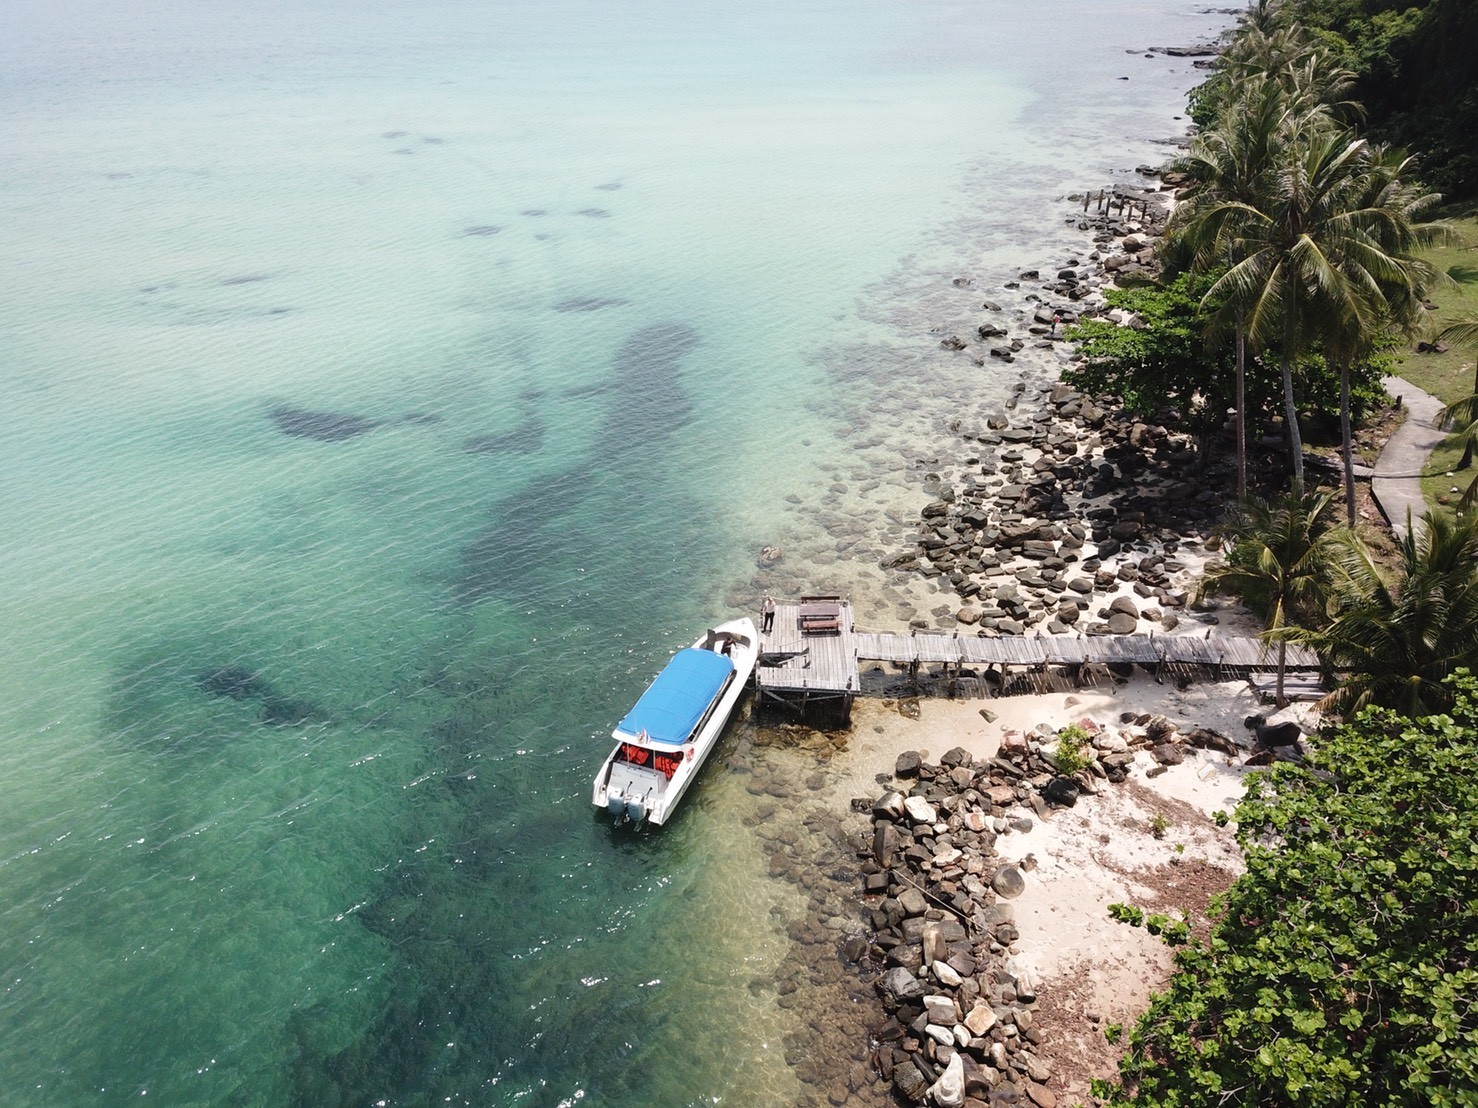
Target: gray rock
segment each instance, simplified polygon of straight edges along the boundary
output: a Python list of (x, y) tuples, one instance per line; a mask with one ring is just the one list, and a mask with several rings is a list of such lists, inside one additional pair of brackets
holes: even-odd
[(1054, 778), (1043, 788), (1043, 794), (1049, 803), (1064, 807), (1074, 807), (1082, 791), (1081, 786), (1074, 780), (1068, 777), (1059, 776)]
[(927, 1095), (929, 1084), (912, 1061), (905, 1061), (893, 1070), (893, 1084), (896, 1091), (907, 1100), (913, 1103), (922, 1103)]
[(898, 778), (912, 778), (918, 776), (921, 759), (917, 751), (905, 751), (899, 755), (896, 761), (894, 773)]
[(1181, 765), (1184, 760), (1184, 749), (1178, 744), (1167, 743), (1152, 747), (1151, 756), (1162, 766)]
[(924, 933), (920, 937), (924, 946), (924, 962), (942, 962), (949, 957), (949, 946), (944, 939), (944, 932), (940, 931), (939, 923), (924, 923)]
[(996, 1025), (997, 1017), (993, 1009), (986, 1003), (978, 1001), (965, 1017), (963, 1023), (976, 1037), (983, 1037)]
[(901, 845), (901, 840), (897, 829), (892, 822), (880, 821), (875, 825), (872, 850), (874, 860), (883, 867), (891, 867), (894, 857)]
[(1025, 889), (1024, 877), (1019, 869), (1012, 865), (1006, 865), (998, 868), (993, 876), (991, 884), (998, 895), (1011, 899), (1020, 895)]
[(1132, 634), (1137, 628), (1137, 618), (1122, 612), (1116, 612), (1108, 618), (1107, 625), (1108, 633), (1115, 635), (1125, 635)]
[(933, 824), (938, 818), (937, 810), (923, 796), (907, 796), (904, 801), (905, 810), (910, 818), (919, 823)]
[(936, 1104), (943, 1108), (960, 1108), (965, 1102), (965, 1078), (963, 1062), (961, 1057), (958, 1053), (953, 1056), (938, 1080), (929, 1090)]
[(902, 967), (896, 967), (886, 972), (878, 981), (877, 988), (884, 1000), (895, 1004), (921, 998), (924, 994), (924, 986), (912, 972)]
[(904, 814), (903, 796), (896, 791), (888, 791), (872, 804), (872, 812), (875, 818), (880, 817), (886, 819), (899, 820)]
[(973, 755), (967, 750), (959, 745), (945, 752), (940, 758), (940, 765), (949, 768), (964, 766), (970, 766), (973, 762)]
[(949, 996), (939, 995), (925, 995), (923, 999), (924, 1010), (929, 1022), (946, 1027), (951, 1027), (960, 1022), (958, 1009), (953, 998)]

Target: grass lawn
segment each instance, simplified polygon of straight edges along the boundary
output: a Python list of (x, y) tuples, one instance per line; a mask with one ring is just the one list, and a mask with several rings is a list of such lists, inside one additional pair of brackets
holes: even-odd
[[(1429, 326), (1422, 338), (1432, 341), (1441, 330), (1454, 322), (1478, 320), (1478, 212), (1470, 209), (1462, 214), (1450, 214), (1448, 218), (1465, 242), (1433, 249), (1427, 255), (1454, 283), (1436, 290), (1431, 299), (1438, 309), (1429, 314)], [(1478, 361), (1478, 349), (1454, 346), (1443, 354), (1417, 354), (1413, 345), (1399, 361), (1394, 372), (1447, 404), (1472, 393), (1475, 387), (1475, 365)], [(1429, 506), (1455, 505), (1458, 498), (1450, 489), (1465, 490), (1478, 474), (1478, 468), (1461, 471), (1454, 470), (1462, 452), (1449, 441), (1432, 454), (1422, 486)]]

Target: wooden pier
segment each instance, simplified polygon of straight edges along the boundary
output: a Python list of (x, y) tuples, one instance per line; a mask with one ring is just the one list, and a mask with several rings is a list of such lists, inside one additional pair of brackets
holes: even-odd
[[(816, 706), (848, 718), (853, 699), (864, 690), (863, 663), (893, 663), (916, 685), (925, 666), (936, 666), (950, 693), (990, 695), (993, 684), (998, 693), (1043, 688), (1053, 675), (1075, 686), (1093, 684), (1109, 665), (1135, 664), (1154, 669), (1157, 678), (1208, 675), (1215, 679), (1271, 672), (1276, 669), (1277, 647), (1256, 638), (1206, 635), (1061, 635), (989, 637), (947, 632), (878, 633), (855, 630), (850, 602), (840, 596), (808, 596), (796, 602), (775, 602), (772, 620), (761, 614), (760, 656), (754, 678), (760, 702), (780, 704), (802, 712)], [(1287, 644), (1286, 671), (1304, 674), (1321, 668), (1317, 655), (1303, 646)]]

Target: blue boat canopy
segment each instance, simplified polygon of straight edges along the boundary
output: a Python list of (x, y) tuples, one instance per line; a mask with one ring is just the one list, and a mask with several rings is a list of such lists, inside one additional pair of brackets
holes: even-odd
[(686, 648), (675, 655), (617, 727), (618, 731), (635, 737), (646, 731), (645, 740), (657, 745), (679, 746), (687, 741), (735, 668), (730, 658), (709, 650)]

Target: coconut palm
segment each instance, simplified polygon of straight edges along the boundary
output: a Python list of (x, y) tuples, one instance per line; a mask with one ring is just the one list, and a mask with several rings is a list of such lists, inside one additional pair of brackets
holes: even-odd
[(1337, 494), (1329, 490), (1308, 493), (1290, 492), (1272, 501), (1254, 497), (1238, 502), (1222, 528), (1233, 544), (1226, 562), (1208, 569), (1198, 588), (1198, 596), (1232, 592), (1265, 614), (1264, 639), (1278, 643), (1275, 698), (1279, 707), (1285, 706), (1286, 630), (1321, 614), (1327, 592), (1335, 582), (1331, 575), (1335, 546), (1343, 539), (1335, 508)]
[[(1341, 160), (1327, 149), (1338, 129), (1352, 75), (1333, 63), (1325, 48), (1297, 27), (1278, 24), (1274, 9), (1265, 4), (1252, 11), (1248, 28), (1218, 64), (1233, 92), (1221, 106), (1216, 125), (1197, 135), (1185, 168), (1197, 181), (1174, 228), (1191, 253), (1192, 267), (1202, 272), (1229, 267), (1227, 274), (1208, 289), (1202, 304), (1213, 311), (1213, 326), (1230, 327), (1236, 335), (1237, 364), (1238, 490), (1244, 496), (1246, 419), (1245, 362), (1248, 341), (1262, 346), (1281, 341), (1284, 403), (1295, 488), (1302, 488), (1302, 453), (1292, 370), (1295, 357), (1310, 340), (1311, 325), (1350, 317), (1349, 293), (1327, 295), (1336, 287), (1298, 263), (1307, 216), (1349, 187), (1365, 147), (1357, 145)], [(1316, 146), (1324, 158), (1310, 164), (1304, 156)], [(1326, 294), (1315, 297), (1302, 293), (1322, 289)]]
[(1399, 544), (1400, 568), (1390, 580), (1359, 542), (1341, 544), (1335, 561), (1338, 568), (1333, 619), (1323, 629), (1288, 628), (1285, 637), (1313, 646), (1329, 666), (1346, 673), (1343, 685), (1326, 699), (1325, 705), (1351, 712), (1372, 703), (1415, 716), (1440, 711), (1451, 701), (1443, 680), (1456, 669), (1478, 663), (1478, 514), (1468, 513), (1456, 518), (1428, 512), (1416, 528), (1409, 525)]
[[(1289, 101), (1277, 82), (1267, 80), (1248, 82), (1238, 103), (1222, 114), (1216, 126), (1198, 132), (1181, 167), (1196, 182), (1180, 197), (1169, 230), (1189, 250), (1191, 269), (1202, 272), (1234, 264), (1237, 236), (1233, 233), (1237, 209), (1226, 207), (1225, 201), (1258, 205), (1271, 189), (1270, 174), (1277, 161), (1277, 148), (1288, 133)], [(1202, 304), (1211, 309), (1212, 329), (1233, 331), (1235, 355), (1236, 498), (1246, 498), (1247, 439), (1246, 369), (1248, 304), (1228, 298), (1215, 305)]]
[(1400, 151), (1370, 146), (1365, 157), (1363, 173), (1349, 191), (1344, 212), (1332, 212), (1326, 235), (1330, 263), (1339, 270), (1346, 291), (1338, 310), (1325, 314), (1324, 348), (1329, 361), (1339, 371), (1342, 447), (1347, 523), (1355, 524), (1355, 493), (1352, 452), (1350, 375), (1351, 365), (1368, 355), (1380, 336), (1391, 333), (1414, 334), (1420, 323), (1424, 299), (1442, 277), (1433, 265), (1417, 254), (1417, 250), (1453, 233), (1446, 223), (1426, 222), (1426, 216), (1440, 200), (1440, 195), (1426, 192), (1411, 178), (1412, 160)]
[(1295, 122), (1296, 132), (1286, 144), (1271, 191), (1259, 202), (1222, 200), (1220, 217), (1241, 259), (1208, 289), (1207, 298), (1224, 297), (1243, 306), (1249, 338), (1261, 344), (1278, 342), (1290, 460), (1295, 492), (1303, 489), (1303, 461), (1293, 372), (1298, 356), (1321, 346), (1329, 335), (1355, 333), (1377, 314), (1367, 275), (1350, 260), (1359, 257), (1374, 266), (1372, 225), (1363, 203), (1370, 187), (1371, 152), (1366, 142), (1331, 127), (1322, 117), (1304, 116)]
[[(1445, 407), (1439, 415), (1439, 426), (1446, 430), (1455, 430), (1459, 433), (1458, 443), (1463, 446), (1463, 454), (1458, 464), (1458, 469), (1469, 469), (1473, 464), (1475, 449), (1478, 445), (1478, 365), (1476, 365), (1473, 393)], [(1469, 321), (1451, 325), (1439, 335), (1439, 341), (1478, 346), (1478, 322)], [(1463, 509), (1471, 508), (1478, 499), (1478, 477), (1475, 478), (1459, 502)]]

